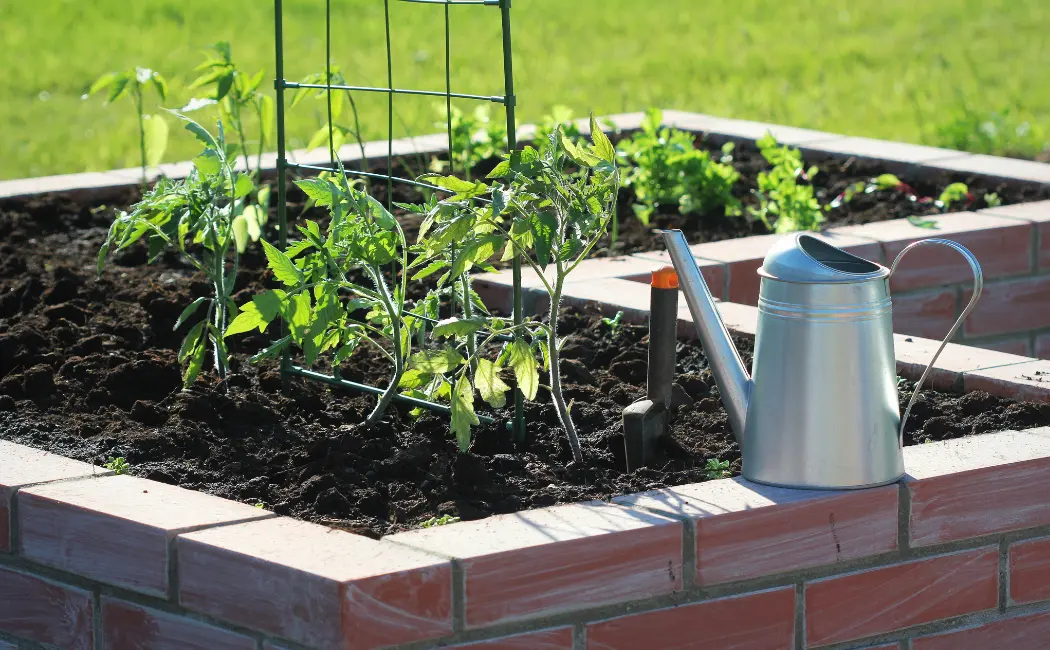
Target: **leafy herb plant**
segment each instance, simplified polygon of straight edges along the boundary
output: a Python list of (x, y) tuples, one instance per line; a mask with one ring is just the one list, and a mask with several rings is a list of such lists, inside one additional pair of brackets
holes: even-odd
[(210, 343), (217, 373), (224, 381), (229, 367), (227, 351), (223, 337), (230, 319), (231, 299), (238, 270), (238, 256), (246, 247), (249, 239), (258, 239), (261, 225), (257, 220), (261, 213), (244, 211), (245, 199), (255, 188), (249, 175), (234, 172), (230, 160), (237, 147), (227, 144), (221, 120), (216, 137), (195, 121), (177, 113), (186, 123), (186, 128), (204, 144), (205, 150), (194, 159), (194, 169), (185, 180), (162, 179), (129, 211), (118, 214), (98, 255), (98, 271), (100, 275), (110, 254), (128, 247), (146, 236), (151, 262), (166, 250), (175, 249), (195, 268), (207, 277), (215, 290), (211, 298), (200, 297), (187, 306), (176, 322), (176, 330), (186, 324), (204, 307), (207, 315), (189, 328), (177, 355), (183, 367), (183, 382), (185, 386), (191, 385), (202, 370)]
[(140, 154), (143, 189), (147, 184), (147, 167), (159, 165), (167, 146), (169, 131), (166, 121), (158, 115), (144, 113), (144, 87), (151, 86), (155, 91), (161, 102), (166, 101), (168, 89), (166, 80), (157, 72), (148, 68), (137, 67), (120, 72), (111, 72), (103, 75), (94, 82), (83, 98), (93, 95), (104, 90), (108, 90), (106, 103), (108, 104), (124, 97), (132, 98), (135, 102), (139, 128)]
[(695, 135), (662, 126), (662, 112), (658, 109), (650, 109), (646, 114), (641, 130), (619, 145), (623, 158), (629, 169), (623, 184), (632, 188), (638, 201), (633, 207), (635, 214), (647, 226), (653, 214), (662, 206), (674, 205), (682, 215), (723, 208), (727, 216), (741, 215), (741, 203), (733, 194), (733, 188), (740, 176), (728, 162), (731, 158), (732, 144), (723, 147), (723, 162), (713, 160), (708, 151), (695, 148)]
[(759, 208), (749, 208), (749, 214), (760, 221), (769, 229), (779, 233), (819, 229), (824, 221), (826, 208), (820, 205), (814, 194), (814, 187), (809, 183), (818, 172), (817, 166), (805, 168), (799, 150), (778, 143), (770, 133), (756, 142), (762, 155), (773, 168), (767, 172), (760, 172), (758, 176), (758, 188), (754, 192), (759, 202)]
[(117, 475), (122, 475), (127, 473), (130, 468), (129, 464), (124, 457), (109, 457), (105, 465), (105, 468), (113, 472)]
[(706, 465), (704, 469), (707, 480), (715, 480), (731, 477), (730, 464), (728, 461), (722, 461), (717, 458), (712, 458), (707, 460)]

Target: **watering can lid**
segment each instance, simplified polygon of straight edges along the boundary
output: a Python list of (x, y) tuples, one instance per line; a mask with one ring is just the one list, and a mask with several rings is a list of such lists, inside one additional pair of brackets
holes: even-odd
[(808, 283), (855, 283), (888, 276), (889, 272), (887, 268), (846, 252), (811, 234), (798, 233), (779, 239), (767, 254), (759, 271), (760, 275), (787, 282)]

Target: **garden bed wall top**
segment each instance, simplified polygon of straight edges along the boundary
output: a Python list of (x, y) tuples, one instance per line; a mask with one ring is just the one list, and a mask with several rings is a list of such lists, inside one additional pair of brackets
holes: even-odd
[(731, 647), (737, 650), (1006, 648), (1040, 650), (1050, 630), (1050, 430), (1033, 428), (905, 448), (907, 476), (900, 484), (852, 492), (803, 491), (761, 486), (739, 478), (704, 482), (598, 502), (572, 504), (392, 535), (378, 541), (283, 517), (260, 509), (140, 478), (113, 475), (96, 467), (4, 441), (0, 448), (0, 648), (203, 650), (311, 650), (450, 647), (479, 650), (633, 650)]

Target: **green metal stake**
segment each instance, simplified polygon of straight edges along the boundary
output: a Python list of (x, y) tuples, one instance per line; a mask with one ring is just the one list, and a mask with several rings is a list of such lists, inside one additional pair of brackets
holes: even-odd
[[(510, 12), (512, 0), (500, 0), (502, 23), (505, 95), (504, 102), (507, 124), (508, 150), (512, 152), (517, 148), (516, 135), (515, 99), (514, 88)], [(524, 320), (522, 286), (522, 262), (520, 253), (514, 255), (512, 271), (513, 293), (513, 321), (516, 327), (515, 336), (519, 341), (522, 336), (520, 327)], [(514, 417), (512, 425), (515, 440), (521, 445), (527, 442), (526, 424), (524, 413), (524, 396), (518, 388), (514, 393)]]
[[(282, 251), (287, 248), (287, 226), (286, 181), (287, 166), (285, 136), (285, 111), (284, 92), (285, 88), (283, 46), (283, 13), (282, 0), (274, 0), (275, 16), (275, 70), (276, 118), (277, 158), (276, 162), (277, 174), (277, 188), (278, 238), (279, 246)], [(282, 352), (280, 367), (282, 376), (291, 368), (290, 353), (286, 350)], [(285, 336), (285, 326), (282, 320), (280, 336)]]

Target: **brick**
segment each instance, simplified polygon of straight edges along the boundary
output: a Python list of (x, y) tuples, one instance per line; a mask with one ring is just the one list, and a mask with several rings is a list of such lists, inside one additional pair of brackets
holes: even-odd
[(268, 517), (272, 514), (252, 507), (189, 490), (129, 476), (113, 476), (95, 480), (55, 483), (21, 490), (18, 494), (21, 553), (31, 560), (102, 582), (162, 597), (168, 594), (168, 543), (178, 532), (224, 523)]
[(1050, 613), (1044, 612), (994, 622), (941, 634), (923, 637), (913, 640), (912, 645), (913, 650), (982, 650), (986, 649), (1031, 650), (1045, 650), (1050, 633)]
[(904, 451), (907, 474), (905, 481), (911, 500), (910, 537), (912, 546), (924, 546), (1050, 524), (1050, 506), (1045, 497), (1050, 489), (1050, 429), (1042, 428), (1019, 432), (1001, 432), (908, 447)]
[(573, 632), (570, 626), (556, 629), (511, 636), (493, 640), (483, 641), (462, 645), (451, 646), (450, 648), (468, 650), (573, 650)]
[(694, 521), (696, 533), (697, 584), (708, 585), (743, 580), (836, 563), (892, 551), (897, 548), (897, 486), (890, 486), (860, 491), (807, 491), (760, 485), (739, 477), (648, 492), (615, 499), (617, 503)]
[(1050, 600), (1050, 537), (1013, 543), (1009, 548), (1010, 571), (1010, 598), (1012, 603), (1019, 604)]
[(444, 556), (456, 558), (465, 575), (466, 624), (469, 628), (534, 615), (642, 598), (682, 590), (682, 524), (669, 518), (596, 502), (546, 508), (436, 528), (404, 532), (387, 539)]
[[(732, 302), (753, 305), (757, 304), (760, 280), (757, 273), (765, 256), (774, 243), (786, 235), (761, 235), (695, 245), (690, 247), (694, 257), (726, 264), (728, 277), (728, 294), (724, 297)], [(867, 238), (839, 232), (837, 228), (818, 235), (824, 241), (866, 259), (877, 261), (881, 260), (881, 252), (878, 244)]]
[(925, 162), (923, 166), (945, 170), (978, 174), (1014, 180), (1020, 180), (1041, 183), (1050, 183), (1050, 165), (1032, 161), (979, 154), (968, 154), (940, 160)]
[(255, 641), (249, 637), (182, 617), (172, 615), (111, 598), (102, 598), (102, 621), (104, 645), (104, 650), (228, 650), (255, 650)]
[(9, 442), (0, 440), (0, 553), (11, 551), (10, 528), (10, 502), (16, 491), (28, 486), (60, 480), (65, 480), (90, 476), (94, 473), (104, 475), (108, 472), (85, 463), (40, 450)]
[(966, 392), (980, 390), (991, 394), (998, 395), (1021, 401), (1030, 401), (1045, 402), (1050, 401), (1050, 361), (1036, 360), (1029, 362), (967, 372), (963, 376), (963, 387)]
[(806, 148), (815, 151), (834, 154), (844, 157), (849, 156), (853, 157), (875, 159), (909, 165), (929, 161), (965, 155), (957, 151), (906, 143), (850, 136), (827, 142), (823, 142)]
[(893, 296), (893, 332), (935, 339), (942, 338), (947, 335), (957, 317), (956, 308), (956, 292), (951, 288), (940, 291), (915, 293)]
[(1050, 268), (1050, 201), (1036, 201), (997, 207), (981, 211), (998, 216), (1023, 220), (1034, 224), (1037, 230), (1037, 254), (1039, 270), (1045, 270)]
[[(724, 294), (726, 275), (726, 269), (724, 263), (715, 261), (694, 258), (709, 289), (715, 298), (724, 299)], [(650, 251), (632, 256), (655, 264), (656, 268), (674, 265), (667, 251)], [(625, 278), (639, 282), (650, 283), (652, 273), (639, 276), (633, 276)]]
[(770, 132), (781, 144), (797, 145), (808, 143), (833, 141), (845, 137), (838, 134), (766, 123), (719, 117), (673, 110), (664, 110), (664, 124), (678, 129), (704, 133), (710, 136), (725, 136), (735, 140), (758, 140)]
[[(1042, 328), (1050, 326), (1050, 275), (985, 284), (984, 290), (972, 314), (968, 318), (964, 330), (968, 336), (982, 336), (1011, 333)], [(970, 298), (970, 292), (966, 291), (963, 298), (967, 302)]]
[(719, 648), (745, 650), (789, 650), (793, 648), (795, 595), (793, 587), (685, 605), (593, 623), (587, 626), (587, 650), (650, 650), (658, 646), (661, 650), (692, 650), (696, 648)]
[[(939, 238), (953, 240), (968, 248), (980, 262), (985, 279), (1028, 273), (1032, 270), (1031, 245), (1033, 224), (1015, 219), (996, 216), (988, 213), (958, 212), (930, 218), (936, 225), (936, 229), (925, 229), (914, 226), (905, 219), (893, 220), (839, 228), (835, 231), (882, 241), (883, 256), (889, 266), (905, 247), (916, 241), (929, 238)], [(970, 267), (961, 255), (948, 247), (931, 245), (913, 251), (903, 259), (891, 279), (891, 289), (895, 292), (960, 283), (972, 284), (973, 276)]]
[(451, 633), (451, 563), (413, 550), (284, 517), (184, 534), (177, 539), (180, 603), (188, 609), (313, 647), (362, 650), (438, 637)]
[(1032, 352), (1030, 344), (1030, 337), (1024, 336), (1025, 337), (1003, 339), (992, 341), (985, 341), (975, 342), (972, 344), (981, 348), (997, 351), (1016, 356), (1030, 357)]
[[(936, 368), (927, 379), (929, 387), (950, 388), (960, 381), (964, 372), (1028, 362), (1030, 358), (970, 346), (948, 343), (937, 360)], [(898, 374), (912, 380), (918, 380), (940, 345), (940, 341), (936, 340), (900, 334), (894, 334), (894, 343)]]
[(807, 584), (805, 589), (806, 631), (807, 644), (816, 646), (849, 641), (948, 618), (996, 608), (998, 594), (998, 549), (994, 546), (933, 557), (826, 579)]
[(93, 650), (92, 627), (92, 598), (89, 592), (12, 570), (0, 568), (0, 631), (22, 638), (53, 645), (68, 650)]

